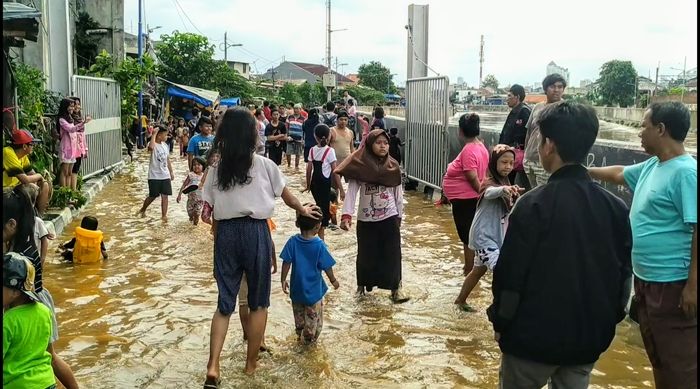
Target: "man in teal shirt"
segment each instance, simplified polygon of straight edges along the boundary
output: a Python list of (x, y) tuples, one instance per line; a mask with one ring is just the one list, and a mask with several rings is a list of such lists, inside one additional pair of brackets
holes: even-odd
[(686, 152), (683, 144), (690, 126), (690, 112), (681, 102), (653, 103), (645, 113), (639, 135), (642, 146), (651, 158), (635, 165), (588, 168), (592, 178), (627, 186), (634, 193), (630, 213), (630, 221), (633, 238), (632, 261), (635, 278), (635, 292), (640, 328), (648, 356), (652, 364), (656, 388), (669, 389), (697, 388), (697, 161)]

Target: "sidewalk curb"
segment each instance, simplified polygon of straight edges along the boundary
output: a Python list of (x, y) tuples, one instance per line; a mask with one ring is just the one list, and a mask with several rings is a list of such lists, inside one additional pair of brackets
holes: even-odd
[[(80, 208), (66, 207), (57, 214), (59, 215), (48, 220), (44, 220), (47, 230), (52, 234), (57, 237), (62, 233), (66, 226), (70, 224), (81, 212), (84, 207), (88, 205), (91, 201), (104, 187), (110, 181), (127, 165), (123, 160), (122, 162), (100, 175), (92, 177), (83, 183), (82, 193), (87, 197), (87, 203)], [(50, 215), (56, 215), (52, 211)]]

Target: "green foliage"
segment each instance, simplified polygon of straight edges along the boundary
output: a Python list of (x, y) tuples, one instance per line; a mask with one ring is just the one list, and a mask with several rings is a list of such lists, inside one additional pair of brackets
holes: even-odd
[(223, 61), (214, 61), (215, 63), (212, 73), (205, 87), (216, 90), (220, 93), (222, 98), (231, 97), (239, 97), (243, 100), (248, 100), (255, 96), (255, 87), (235, 70), (230, 67)]
[(66, 207), (72, 202), (76, 208), (80, 208), (87, 203), (87, 199), (85, 195), (78, 191), (74, 191), (69, 187), (58, 187), (54, 189), (53, 194), (51, 200), (50, 198), (49, 206), (53, 208), (59, 208), (61, 209)]
[(379, 61), (371, 61), (370, 63), (361, 65), (358, 70), (358, 76), (361, 84), (385, 93), (396, 93), (397, 90), (392, 81), (392, 77), (390, 69), (384, 66)]
[[(35, 138), (41, 139), (42, 143), (36, 145), (30, 157), (35, 171), (45, 175), (47, 171), (52, 176), (56, 175), (54, 168), (58, 167), (58, 158), (54, 153), (54, 140), (51, 135), (50, 128), (45, 127), (43, 118), (47, 107), (57, 112), (56, 101), (63, 97), (59, 94), (44, 90), (44, 82), (45, 78), (42, 72), (31, 66), (13, 61), (11, 64), (16, 81), (18, 98), (17, 104), (19, 108), (18, 112), (19, 128), (30, 131)], [(56, 125), (49, 120), (49, 126)]]
[(214, 45), (210, 44), (207, 37), (192, 33), (181, 33), (175, 30), (172, 35), (161, 35), (161, 43), (156, 48), (156, 52), (161, 63), (158, 67), (158, 72), (160, 76), (172, 82), (203, 88), (209, 84), (214, 70)]
[(79, 68), (88, 68), (94, 61), (94, 59), (97, 55), (98, 45), (101, 38), (99, 35), (88, 35), (87, 30), (97, 29), (101, 27), (88, 13), (81, 11), (78, 15), (75, 25), (76, 32), (75, 33), (74, 45), (77, 57), (77, 64)]
[(637, 74), (631, 61), (612, 60), (602, 65), (598, 82), (597, 93), (599, 97), (599, 103), (608, 106), (614, 106), (619, 104), (620, 107), (626, 107), (634, 104)]
[(325, 88), (323, 87), (322, 83), (318, 83), (310, 84), (307, 82), (300, 85), (297, 89), (299, 95), (304, 106), (309, 107), (320, 106), (326, 102), (327, 93)]
[(338, 90), (338, 94), (334, 100), (339, 100), (342, 96), (344, 91), (347, 90), (349, 94), (357, 99), (357, 105), (362, 105), (366, 106), (371, 105), (383, 105), (385, 101), (384, 93), (371, 88), (360, 85), (358, 86), (350, 85), (341, 90)]
[(579, 94), (574, 95), (564, 94), (562, 99), (572, 102), (587, 104), (591, 104), (590, 100), (589, 100), (587, 95), (583, 95)]
[(671, 87), (673, 88), (669, 88), (667, 92), (668, 95), (679, 95), (679, 97), (682, 93), (683, 95), (684, 89), (683, 87)]
[(141, 87), (147, 88), (146, 80), (156, 75), (156, 68), (153, 59), (147, 55), (143, 57), (143, 66), (139, 65), (138, 60), (128, 57), (116, 64), (114, 59), (104, 50), (95, 58), (95, 62), (85, 73), (90, 76), (113, 78), (120, 85), (121, 99), (121, 119), (122, 129), (127, 129), (133, 120), (137, 116), (138, 102), (138, 93)]
[(494, 75), (490, 74), (488, 75), (486, 75), (486, 76), (482, 82), (482, 87), (489, 87), (495, 89), (493, 90), (497, 90), (499, 86), (499, 82)]
[(290, 83), (286, 83), (280, 88), (279, 93), (279, 99), (283, 101), (284, 103), (288, 104), (292, 104), (301, 102), (301, 98), (298, 92), (298, 88), (294, 85)]

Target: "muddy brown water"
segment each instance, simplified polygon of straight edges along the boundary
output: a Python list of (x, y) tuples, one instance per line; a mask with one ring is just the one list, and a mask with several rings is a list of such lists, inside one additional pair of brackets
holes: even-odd
[[(405, 220), (403, 224), (403, 284), (412, 301), (401, 305), (391, 304), (388, 291), (376, 291), (359, 300), (354, 297), (356, 240), (354, 232), (328, 231), (327, 242), (337, 264), (334, 271), (342, 287), (327, 294), (323, 329), (318, 346), (306, 350), (296, 344), (290, 299), (281, 290), (278, 274), (274, 275), (266, 338), (274, 353), (263, 355), (255, 377), (243, 375), (245, 349), (237, 313), (232, 318), (222, 356), (221, 372), (224, 388), (250, 387), (267, 388), (497, 388), (500, 353), (485, 313), (491, 299), (489, 275), (485, 276), (470, 298), (480, 312), (469, 314), (456, 311), (452, 303), (462, 284), (461, 247), (448, 208), (436, 208), (419, 193), (410, 192), (406, 194)], [(45, 269), (45, 282), (55, 300), (61, 333), (55, 348), (72, 367), (82, 388), (202, 388), (208, 354), (210, 320), (216, 306), (217, 290), (212, 274), (212, 241), (207, 225), (190, 226), (184, 206), (171, 199), (168, 223), (160, 220), (160, 205), (155, 201), (144, 219), (133, 217), (147, 192), (147, 154), (141, 153), (101, 191), (59, 238), (67, 241), (83, 215), (97, 215), (111, 258), (98, 264), (74, 265), (60, 262), (59, 255), (51, 250)], [(652, 374), (636, 325), (626, 320), (619, 324), (614, 341), (595, 366), (591, 382), (594, 388), (652, 388)], [(279, 200), (274, 218), (278, 228), (272, 235), (279, 254), (287, 238), (296, 232), (293, 221), (294, 213)], [(309, 194), (300, 195), (302, 173), (283, 167), (292, 191), (303, 200), (312, 200)], [(175, 157), (176, 190), (185, 176), (186, 162)]]

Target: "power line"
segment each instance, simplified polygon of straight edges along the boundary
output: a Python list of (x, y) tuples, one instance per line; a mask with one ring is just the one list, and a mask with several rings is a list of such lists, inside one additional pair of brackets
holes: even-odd
[(177, 5), (182, 11), (185, 17), (195, 29), (196, 30), (202, 35), (207, 36), (202, 31), (197, 28), (197, 27), (192, 21), (187, 14), (187, 13), (184, 9), (180, 4), (178, 0), (174, 0)]
[(188, 30), (187, 26), (181, 14), (179, 9), (175, 3), (175, 0), (172, 0), (174, 6), (179, 18), (181, 21), (186, 32)]
[(407, 30), (409, 35), (409, 40), (411, 44), (412, 51), (414, 55), (415, 59), (416, 59), (421, 63), (426, 66), (426, 68), (433, 72), (434, 73), (438, 76), (440, 76), (440, 74), (433, 69), (425, 62), (419, 57), (415, 49), (414, 40), (412, 34), (410, 26)]

